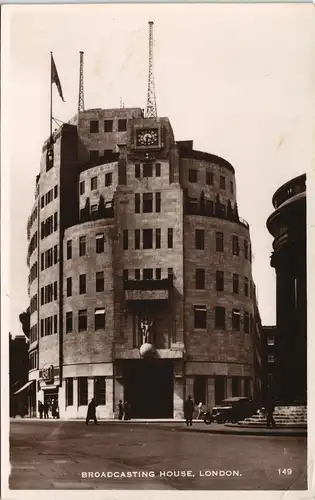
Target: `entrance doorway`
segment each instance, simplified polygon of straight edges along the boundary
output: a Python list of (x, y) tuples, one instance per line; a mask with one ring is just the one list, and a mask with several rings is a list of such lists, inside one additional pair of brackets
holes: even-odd
[(173, 418), (173, 392), (174, 388), (173, 377), (173, 363), (168, 360), (135, 360), (133, 361), (127, 361), (123, 369), (124, 389), (124, 398), (131, 406), (131, 418)]

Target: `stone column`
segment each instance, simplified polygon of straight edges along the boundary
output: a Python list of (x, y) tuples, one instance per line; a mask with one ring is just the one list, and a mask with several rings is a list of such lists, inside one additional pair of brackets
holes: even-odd
[(64, 378), (63, 383), (63, 384), (60, 388), (59, 386), (58, 400), (59, 414), (61, 418), (64, 418), (65, 416), (66, 410), (65, 391), (65, 386), (66, 382)]
[(78, 410), (78, 380), (79, 379), (75, 378), (73, 380), (73, 408), (75, 412), (76, 414)]
[(244, 378), (241, 378), (240, 381), (240, 396), (244, 397), (246, 396), (245, 391), (245, 382)]
[(106, 377), (106, 398), (105, 415), (103, 415), (107, 418), (114, 418), (115, 406), (116, 406), (114, 400), (114, 381), (113, 377)]
[(90, 401), (94, 396), (94, 380), (93, 376), (91, 379), (89, 376), (88, 381), (88, 404)]

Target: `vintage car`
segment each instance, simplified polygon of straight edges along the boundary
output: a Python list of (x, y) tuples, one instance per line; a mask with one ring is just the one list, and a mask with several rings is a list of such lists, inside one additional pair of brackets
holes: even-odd
[(220, 405), (215, 405), (212, 409), (211, 417), (213, 422), (220, 423), (230, 422), (235, 423), (239, 421), (249, 417), (256, 413), (257, 409), (249, 398), (243, 397), (231, 397), (223, 400)]

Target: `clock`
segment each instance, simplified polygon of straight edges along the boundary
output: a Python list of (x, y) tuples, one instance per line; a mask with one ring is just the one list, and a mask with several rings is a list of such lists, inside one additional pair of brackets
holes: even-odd
[(146, 147), (159, 146), (159, 138), (158, 129), (139, 129), (141, 130), (137, 130), (136, 141), (136, 145), (139, 147)]

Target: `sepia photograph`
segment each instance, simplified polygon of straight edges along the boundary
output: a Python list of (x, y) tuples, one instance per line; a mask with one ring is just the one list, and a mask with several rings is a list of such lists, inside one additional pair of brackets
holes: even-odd
[(226, 495), (267, 491), (269, 498), (305, 498), (313, 481), (308, 444), (308, 417), (307, 261), (307, 199), (314, 155), (315, 65), (314, 8), (312, 4), (167, 4), (23, 5), (2, 7), (1, 77), (2, 331), (2, 499), (75, 496), (83, 489), (90, 498), (143, 498), (164, 493)]

